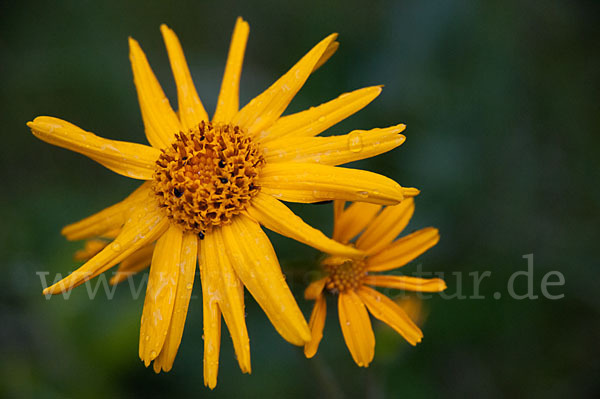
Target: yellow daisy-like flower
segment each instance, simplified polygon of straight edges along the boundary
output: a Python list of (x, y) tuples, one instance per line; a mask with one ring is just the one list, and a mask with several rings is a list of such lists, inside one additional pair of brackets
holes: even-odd
[(139, 354), (147, 367), (153, 360), (155, 372), (171, 369), (181, 339), (195, 274), (195, 264), (199, 263), (203, 296), (205, 385), (216, 386), (222, 316), (228, 326), (241, 370), (250, 373), (250, 351), (244, 313), (244, 287), (251, 293), (282, 337), (295, 345), (302, 345), (311, 339), (310, 330), (286, 283), (273, 248), (260, 225), (329, 253), (350, 257), (362, 257), (361, 251), (338, 243), (306, 224), (279, 200), (307, 203), (336, 199), (366, 201), (381, 204), (395, 204), (418, 193), (378, 174), (334, 166), (386, 152), (402, 144), (404, 125), (351, 133), (333, 137), (314, 137), (321, 132), (364, 107), (380, 93), (381, 87), (369, 87), (345, 94), (320, 106), (286, 116), (280, 116), (312, 72), (321, 66), (337, 49), (336, 35), (332, 34), (321, 41), (276, 82), (242, 108), (238, 109), (239, 79), (250, 26), (239, 17), (234, 30), (215, 114), (211, 120), (199, 99), (178, 39), (167, 26), (161, 26), (177, 88), (178, 112), (172, 109), (137, 42), (130, 38), (130, 58), (147, 139), (151, 146), (104, 139), (63, 120), (44, 116), (27, 123), (35, 136), (49, 143), (81, 153), (123, 176), (146, 181), (124, 200), (64, 229), (63, 234), (70, 240), (105, 238), (114, 239), (107, 245), (93, 241), (78, 257), (88, 261), (65, 279), (44, 290), (44, 294), (56, 294), (70, 289), (120, 263), (120, 271), (135, 272), (151, 264), (141, 323)]
[(312, 338), (304, 347), (305, 354), (309, 359), (315, 355), (322, 338), (326, 315), (326, 304), (325, 293), (330, 293), (337, 296), (339, 321), (346, 344), (355, 362), (362, 367), (367, 367), (374, 357), (375, 340), (368, 311), (376, 318), (389, 325), (414, 346), (421, 341), (423, 334), (400, 305), (369, 286), (392, 288), (420, 292), (439, 292), (446, 288), (445, 282), (439, 278), (426, 279), (404, 276), (375, 274), (375, 272), (389, 271), (403, 266), (439, 242), (438, 230), (430, 227), (419, 230), (401, 238), (394, 240), (408, 224), (414, 211), (414, 200), (410, 198), (397, 205), (389, 206), (382, 210), (380, 205), (365, 203), (355, 203), (344, 210), (345, 201), (336, 201), (334, 211), (334, 231), (333, 238), (340, 243), (348, 243), (355, 237), (360, 234), (355, 243), (356, 248), (364, 251), (368, 255), (361, 259), (354, 259), (340, 255), (327, 256), (321, 263), (325, 276), (309, 285), (305, 291), (305, 298), (315, 300), (315, 304), (309, 322)]

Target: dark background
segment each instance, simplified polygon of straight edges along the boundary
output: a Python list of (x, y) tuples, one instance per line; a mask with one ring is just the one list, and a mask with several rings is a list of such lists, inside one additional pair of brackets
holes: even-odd
[[(592, 397), (600, 393), (598, 259), (593, 250), (598, 244), (600, 88), (599, 3), (594, 1), (374, 1), (368, 2), (307, 0), (215, 3), (128, 1), (3, 2), (0, 8), (0, 137), (0, 226), (0, 397), (148, 397), (166, 395), (294, 397), (320, 396), (375, 397)], [(24, 124), (39, 114), (61, 117), (104, 137), (143, 143), (145, 139), (128, 59), (127, 36), (139, 40), (172, 103), (176, 104), (174, 85), (158, 25), (165, 22), (179, 34), (203, 104), (213, 112), (233, 26), (239, 14), (252, 26), (241, 83), (241, 104), (258, 94), (322, 38), (333, 31), (340, 32), (340, 51), (308, 81), (289, 109), (300, 110), (366, 85), (385, 84), (383, 94), (364, 110), (329, 131), (337, 134), (406, 122), (406, 144), (391, 152), (357, 165), (422, 189), (410, 230), (432, 225), (440, 229), (442, 238), (438, 246), (402, 270), (411, 275), (418, 269), (443, 273), (448, 285), (447, 297), (426, 300), (425, 340), (414, 349), (387, 327), (376, 321), (376, 358), (369, 369), (356, 368), (343, 342), (335, 311), (331, 308), (319, 354), (311, 360), (279, 337), (248, 294), (247, 307), (253, 371), (251, 376), (240, 374), (228, 334), (224, 327), (219, 384), (211, 393), (202, 383), (202, 324), (200, 286), (196, 284), (180, 351), (172, 373), (156, 375), (138, 360), (137, 349), (142, 300), (132, 301), (127, 285), (119, 287), (112, 301), (101, 293), (92, 301), (82, 286), (67, 299), (42, 297), (39, 271), (67, 273), (76, 267), (71, 254), (82, 244), (66, 242), (59, 233), (61, 227), (123, 198), (137, 183), (117, 175), (84, 157), (37, 141)], [(288, 279), (307, 318), (312, 305), (302, 299), (302, 289), (318, 252), (270, 233)], [(525, 254), (534, 254), (533, 288), (538, 300), (511, 298), (506, 285), (512, 274), (527, 267)], [(331, 233), (331, 205), (292, 207), (309, 222)], [(541, 297), (540, 285), (545, 273), (561, 271), (566, 285), (550, 287), (550, 293), (565, 296), (554, 301)], [(492, 272), (480, 285), (481, 299), (460, 299), (455, 294), (473, 297), (473, 273)], [(523, 294), (528, 288), (525, 276), (516, 278), (515, 291)]]

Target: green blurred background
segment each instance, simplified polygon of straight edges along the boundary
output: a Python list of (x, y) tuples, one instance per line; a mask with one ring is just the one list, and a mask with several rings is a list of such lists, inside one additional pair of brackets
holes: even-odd
[[(119, 1), (3, 2), (0, 6), (0, 113), (1, 131), (0, 262), (0, 397), (158, 397), (162, 395), (216, 397), (436, 397), (598, 397), (600, 390), (599, 262), (593, 248), (598, 245), (600, 164), (598, 160), (600, 116), (599, 1), (372, 1), (190, 2)], [(339, 31), (340, 49), (308, 82), (289, 108), (297, 111), (366, 85), (385, 84), (383, 94), (363, 111), (329, 130), (334, 133), (407, 123), (407, 142), (399, 149), (357, 165), (422, 189), (410, 230), (432, 225), (441, 229), (441, 243), (402, 271), (411, 275), (418, 269), (445, 273), (449, 296), (459, 291), (473, 297), (473, 272), (492, 272), (480, 285), (482, 300), (436, 297), (423, 301), (429, 315), (423, 325), (425, 340), (414, 349), (387, 327), (376, 321), (376, 358), (369, 369), (356, 368), (343, 342), (335, 311), (331, 308), (319, 354), (311, 360), (279, 337), (248, 294), (247, 307), (253, 375), (240, 374), (226, 328), (223, 333), (219, 384), (213, 392), (202, 386), (202, 325), (200, 285), (195, 286), (181, 348), (172, 373), (157, 375), (145, 368), (136, 355), (142, 298), (133, 301), (126, 285), (118, 288), (113, 301), (101, 293), (92, 301), (82, 286), (67, 299), (42, 297), (39, 271), (67, 273), (76, 267), (71, 254), (82, 245), (64, 241), (59, 228), (123, 198), (137, 183), (116, 175), (82, 156), (36, 141), (24, 124), (39, 114), (61, 117), (104, 137), (141, 143), (145, 141), (128, 59), (127, 36), (139, 40), (171, 101), (175, 105), (174, 84), (158, 27), (164, 21), (179, 34), (203, 103), (213, 112), (233, 26), (238, 14), (250, 22), (251, 30), (241, 84), (242, 105), (264, 89), (325, 35)], [(317, 251), (270, 233), (289, 281), (307, 318), (312, 305), (301, 298)], [(524, 254), (534, 254), (534, 289), (539, 296), (542, 276), (552, 270), (563, 272), (566, 285), (549, 289), (552, 294), (565, 294), (563, 299), (516, 300), (508, 295), (507, 282), (514, 272), (527, 269)], [(331, 205), (293, 206), (311, 224), (331, 233)], [(528, 289), (524, 276), (515, 279), (517, 293)]]

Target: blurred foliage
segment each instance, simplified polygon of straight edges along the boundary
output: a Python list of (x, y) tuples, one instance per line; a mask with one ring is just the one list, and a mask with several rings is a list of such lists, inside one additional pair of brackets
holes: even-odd
[[(321, 397), (506, 397), (595, 397), (600, 393), (598, 263), (594, 250), (598, 237), (600, 193), (599, 134), (600, 54), (598, 50), (600, 5), (597, 1), (376, 1), (196, 2), (121, 1), (3, 2), (0, 6), (0, 120), (2, 124), (0, 220), (0, 258), (4, 277), (0, 280), (0, 397), (157, 397), (163, 395)], [(250, 22), (251, 32), (241, 85), (242, 104), (269, 85), (321, 38), (334, 31), (340, 32), (340, 51), (310, 79), (289, 109), (300, 110), (362, 86), (385, 84), (383, 95), (363, 111), (331, 129), (332, 133), (407, 123), (407, 142), (396, 151), (357, 164), (422, 190), (410, 230), (434, 224), (443, 234), (440, 244), (402, 271), (411, 275), (419, 265), (426, 271), (444, 272), (451, 293), (473, 294), (473, 272), (492, 272), (481, 284), (480, 294), (487, 299), (446, 299), (436, 296), (426, 302), (425, 341), (414, 349), (388, 328), (376, 322), (376, 357), (370, 369), (357, 369), (345, 347), (332, 306), (319, 353), (312, 361), (279, 337), (249, 295), (247, 308), (254, 374), (241, 375), (224, 328), (219, 385), (211, 392), (202, 385), (202, 333), (200, 288), (196, 285), (181, 348), (172, 373), (157, 375), (138, 361), (137, 342), (142, 300), (132, 301), (127, 285), (119, 287), (113, 301), (100, 294), (92, 301), (82, 287), (67, 299), (42, 297), (38, 270), (64, 274), (76, 266), (70, 257), (82, 244), (65, 242), (59, 228), (123, 198), (137, 183), (116, 175), (82, 156), (36, 141), (24, 124), (39, 114), (61, 117), (105, 137), (144, 143), (143, 130), (130, 70), (126, 37), (138, 38), (172, 102), (176, 93), (158, 27), (164, 21), (179, 34), (201, 97), (209, 110), (214, 109), (231, 31), (238, 14)], [(550, 291), (566, 295), (561, 300), (519, 300), (508, 298), (506, 284), (512, 272), (526, 269), (525, 254), (534, 253), (536, 294), (545, 272), (561, 270), (567, 283)], [(311, 305), (301, 298), (317, 252), (270, 233), (297, 299), (308, 317)], [(331, 232), (331, 205), (292, 207), (315, 227)], [(518, 279), (517, 293), (526, 290), (525, 279)]]

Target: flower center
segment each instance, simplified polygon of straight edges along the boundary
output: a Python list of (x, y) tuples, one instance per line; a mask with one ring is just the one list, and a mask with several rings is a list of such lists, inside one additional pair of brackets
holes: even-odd
[(364, 261), (337, 256), (331, 256), (322, 261), (322, 266), (329, 275), (326, 284), (327, 289), (335, 293), (358, 288), (362, 283), (367, 274), (366, 265)]
[(252, 198), (261, 190), (255, 182), (264, 160), (258, 146), (244, 130), (231, 124), (214, 124), (204, 121), (186, 133), (176, 134), (176, 140), (171, 147), (163, 150), (158, 160), (153, 183), (153, 190), (157, 197), (160, 207), (165, 209), (167, 216), (175, 222), (182, 225), (186, 231), (194, 232), (201, 238), (215, 226), (231, 223), (232, 218), (245, 209)]

